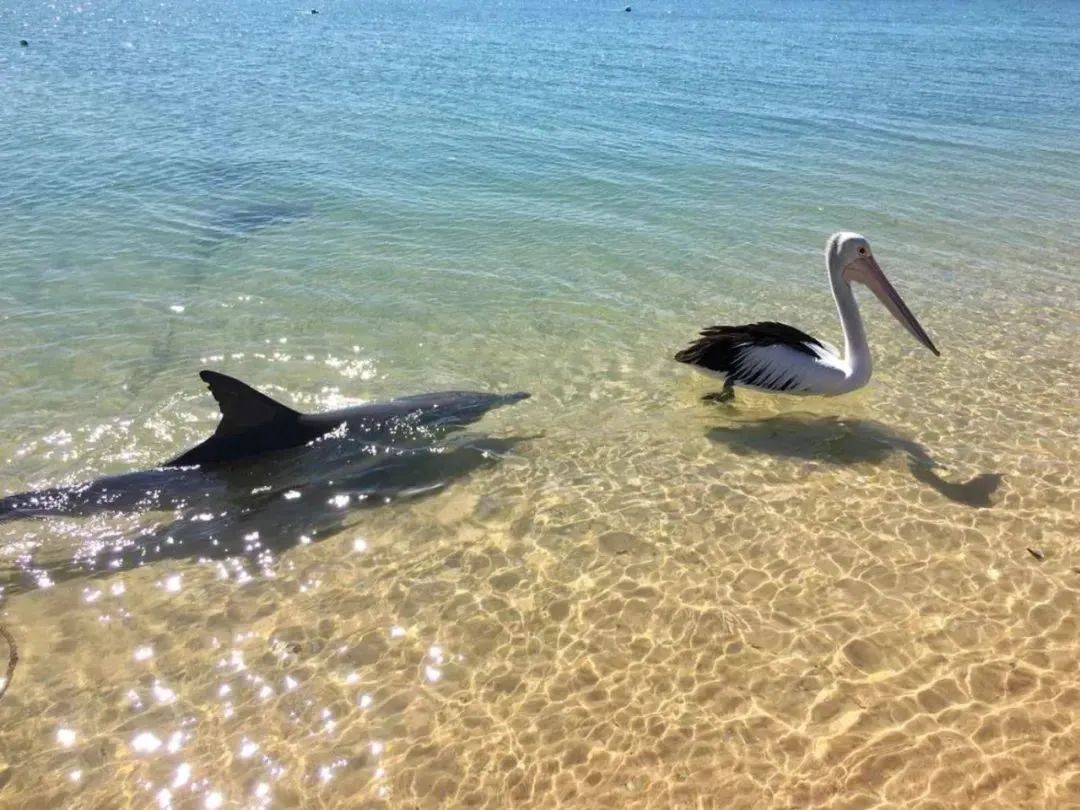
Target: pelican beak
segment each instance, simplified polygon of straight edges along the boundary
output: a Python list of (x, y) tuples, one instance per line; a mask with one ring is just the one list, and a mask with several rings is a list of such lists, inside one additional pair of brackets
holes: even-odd
[(889, 311), (916, 339), (936, 356), (941, 355), (926, 332), (895, 289), (886, 277), (874, 258), (870, 256), (855, 260), (848, 265), (844, 272), (845, 280), (861, 282), (869, 288)]

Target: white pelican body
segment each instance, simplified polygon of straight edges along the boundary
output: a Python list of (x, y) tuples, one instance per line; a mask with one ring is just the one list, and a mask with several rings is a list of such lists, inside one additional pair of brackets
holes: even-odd
[(740, 326), (714, 326), (702, 330), (698, 340), (674, 356), (677, 361), (687, 363), (708, 374), (724, 379), (724, 391), (717, 397), (724, 401), (733, 395), (733, 385), (739, 385), (774, 393), (833, 396), (850, 392), (867, 385), (872, 373), (872, 360), (865, 332), (851, 284), (858, 281), (868, 287), (911, 334), (936, 355), (940, 354), (928, 336), (879, 267), (865, 238), (855, 233), (843, 232), (831, 236), (826, 247), (826, 265), (845, 340), (844, 356), (833, 347), (791, 326), (774, 322), (763, 322)]

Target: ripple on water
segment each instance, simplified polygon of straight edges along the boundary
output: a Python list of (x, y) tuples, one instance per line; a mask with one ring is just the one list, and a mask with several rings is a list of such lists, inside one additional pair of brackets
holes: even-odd
[[(1077, 283), (1074, 5), (911, 16), (906, 5), (863, 6), (858, 21), (820, 6), (639, 8), (631, 15), (590, 7), (352, 4), (313, 15), (206, 3), (175, 9), (59, 3), (41, 20), (27, 3), (6, 16), (33, 44), (0, 57), (18, 126), (1, 128), (0, 259), (0, 493), (152, 465), (207, 435), (216, 413), (194, 372), (205, 365), (240, 374), (311, 410), (434, 388), (532, 389), (529, 405), (479, 423), (493, 437), (532, 437), (496, 464), (470, 467), (443, 491), (362, 511), (321, 498), (336, 522), (312, 527), (315, 500), (291, 485), (234, 532), (242, 558), (199, 560), (221, 517), (185, 522), (189, 552), (88, 575), (64, 567), (74, 550), (98, 551), (141, 534), (163, 541), (181, 530), (161, 514), (0, 524), (0, 561), (38, 564), (28, 591), (2, 597), (0, 619), (19, 644), (20, 661), (1, 705), (0, 794), (11, 806), (346, 807), (1080, 807), (1080, 669), (1077, 665), (1080, 513)], [(877, 369), (870, 388), (838, 401), (775, 402), (741, 393), (733, 410), (702, 405), (711, 383), (675, 370), (669, 356), (707, 322), (776, 317), (836, 340), (820, 263), (823, 237), (840, 226), (863, 229), (944, 356), (922, 353), (869, 298), (863, 302)], [(285, 546), (257, 555), (275, 530), (289, 535)]]

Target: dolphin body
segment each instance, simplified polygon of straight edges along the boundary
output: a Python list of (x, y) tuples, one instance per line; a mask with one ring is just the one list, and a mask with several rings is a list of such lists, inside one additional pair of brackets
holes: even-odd
[[(299, 544), (317, 542), (336, 535), (351, 525), (355, 511), (415, 500), (440, 492), (454, 481), (501, 462), (525, 437), (497, 438), (464, 434), (432, 445), (390, 447), (344, 441), (326, 441), (231, 465), (163, 469), (130, 474), (122, 488), (114, 479), (110, 490), (114, 502), (96, 509), (118, 509), (123, 501), (134, 510), (171, 505), (175, 510), (163, 520), (147, 522), (139, 517), (134, 525), (110, 520), (104, 525), (87, 524), (76, 531), (76, 546), (40, 547), (29, 555), (21, 554), (0, 565), (0, 599), (73, 579), (97, 578), (159, 562), (188, 558), (202, 561), (231, 559), (230, 568), (269, 567), (275, 556)], [(164, 482), (167, 475), (168, 498), (152, 488)], [(106, 492), (99, 489), (86, 503), (92, 504)]]
[[(345, 453), (321, 448), (320, 471), (338, 470), (342, 481), (365, 481), (357, 495), (383, 493), (378, 480), (385, 472), (432, 451), (422, 444), (477, 421), (489, 410), (526, 399), (527, 393), (495, 394), (455, 391), (416, 395), (320, 413), (304, 414), (276, 401), (233, 377), (204, 369), (200, 375), (219, 404), (221, 419), (212, 437), (154, 469), (104, 477), (90, 482), (15, 494), (0, 499), (0, 522), (55, 515), (82, 515), (111, 511), (177, 509), (212, 503), (216, 496), (245, 496), (294, 490), (300, 482), (321, 480), (297, 454), (281, 454), (274, 466), (256, 463), (265, 454), (327, 443), (319, 440), (333, 436), (343, 438), (351, 445)], [(393, 495), (407, 487), (393, 485)]]

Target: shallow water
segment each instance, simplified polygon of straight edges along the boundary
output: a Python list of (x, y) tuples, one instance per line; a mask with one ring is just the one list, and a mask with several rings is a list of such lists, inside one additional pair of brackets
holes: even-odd
[[(152, 466), (205, 437), (217, 416), (196, 371), (218, 367), (306, 410), (441, 388), (532, 391), (532, 400), (491, 414), (454, 442), (520, 440), (430, 492), (363, 510), (265, 512), (259, 529), (278, 546), (274, 555), (202, 562), (193, 554), (39, 586), (35, 572), (102, 543), (173, 532), (168, 513), (0, 523), (1, 620), (19, 644), (20, 661), (0, 707), (0, 804), (7, 806), (203, 806), (1080, 807), (1079, 532), (1080, 153), (1080, 9), (1072, 4), (763, 4), (545, 4), (333, 2), (310, 8), (208, 3), (32, 3), (0, 8), (10, 41), (0, 47), (0, 179), (0, 494)], [(699, 402), (715, 386), (668, 359), (706, 323), (775, 317), (840, 342), (820, 256), (826, 235), (840, 227), (861, 231), (944, 355), (926, 353), (868, 296), (861, 298), (877, 366), (869, 388), (839, 400), (740, 397), (730, 410)]]

